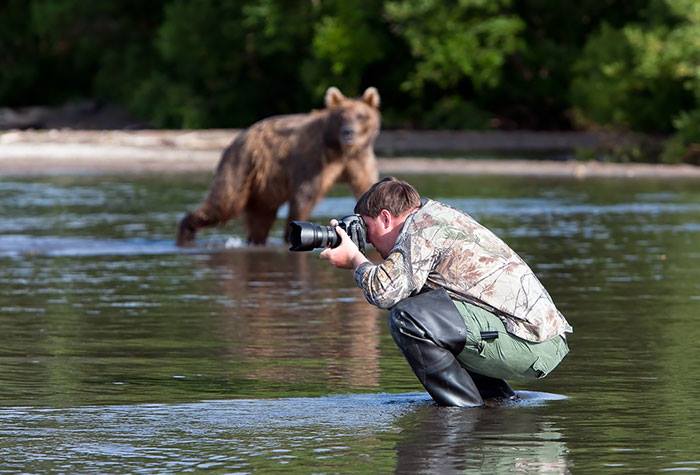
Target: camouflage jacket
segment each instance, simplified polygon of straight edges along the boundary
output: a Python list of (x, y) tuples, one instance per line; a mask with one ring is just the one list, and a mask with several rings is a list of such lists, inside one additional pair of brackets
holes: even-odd
[(436, 201), (428, 200), (417, 211), (408, 216), (394, 246), (386, 260), (378, 265), (364, 263), (355, 270), (355, 280), (369, 302), (381, 308), (391, 308), (404, 298), (418, 293), (424, 288), (444, 287), (453, 298), (470, 302), (499, 316), (510, 333), (528, 341), (541, 342), (573, 330), (555, 306), (550, 296), (528, 265), (504, 242), (470, 216)]

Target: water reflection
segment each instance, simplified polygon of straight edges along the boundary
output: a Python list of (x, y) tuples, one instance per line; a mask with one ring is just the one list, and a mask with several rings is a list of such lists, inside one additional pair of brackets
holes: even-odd
[(0, 302), (0, 323), (6, 328), (4, 345), (5, 369), (0, 378), (6, 389), (3, 395), (5, 404), (54, 404), (180, 401), (208, 397), (246, 397), (291, 394), (319, 394), (353, 389), (370, 390), (380, 387), (382, 346), (386, 347), (384, 313), (366, 303), (349, 274), (335, 272), (313, 254), (291, 254), (281, 248), (250, 248), (194, 254), (98, 255), (61, 257), (41, 256), (18, 258), (0, 274), (0, 283), (6, 291)]
[[(222, 471), (381, 472), (599, 472), (622, 469), (631, 472), (698, 470), (700, 458), (694, 438), (700, 430), (700, 357), (698, 315), (700, 308), (700, 189), (695, 182), (592, 180), (582, 181), (442, 176), (408, 177), (425, 194), (466, 210), (500, 235), (531, 264), (575, 329), (569, 356), (553, 375), (540, 382), (513, 382), (514, 388), (568, 395), (568, 400), (458, 412), (433, 407), (387, 333), (385, 313), (367, 304), (348, 273), (333, 270), (314, 253), (290, 254), (282, 244), (281, 222), (273, 230), (272, 246), (264, 249), (244, 247), (239, 222), (203, 234), (198, 248), (184, 252), (172, 245), (176, 222), (185, 208), (205, 193), (210, 177), (179, 177), (71, 177), (0, 181), (0, 455), (0, 471), (59, 472), (160, 471), (213, 469)], [(320, 222), (348, 212), (354, 202), (343, 189), (321, 202), (313, 219)]]
[[(291, 380), (301, 381), (308, 378), (308, 365), (300, 364), (304, 360), (323, 361), (329, 384), (346, 381), (351, 388), (377, 388), (379, 383), (380, 336), (384, 312), (367, 304), (349, 275), (337, 272), (319, 262), (316, 254), (288, 254), (284, 250), (246, 249), (235, 252), (211, 254), (201, 265), (216, 269), (227, 269), (233, 273), (219, 281), (218, 289), (227, 299), (227, 309), (220, 314), (221, 332), (235, 345), (229, 353), (250, 364), (249, 376), (279, 383)], [(264, 360), (277, 360), (279, 365), (263, 366), (254, 363)]]
[(0, 459), (5, 470), (30, 472), (56, 466), (67, 472), (134, 470), (141, 472), (204, 469), (256, 471), (294, 470), (333, 471), (341, 459), (348, 471), (390, 473), (496, 473), (516, 471), (551, 473), (566, 473), (568, 464), (566, 447), (555, 423), (546, 420), (538, 410), (547, 407), (554, 395), (528, 392), (522, 404), (484, 409), (441, 408), (434, 406), (425, 393), (405, 393), (322, 397), (216, 401), (169, 405), (158, 404), (44, 409), (25, 407), (0, 409)]
[(485, 409), (467, 410), (456, 408), (443, 408), (432, 405), (423, 406), (401, 417), (397, 422), (404, 435), (396, 443), (397, 460), (396, 473), (450, 474), (455, 473), (569, 473), (568, 452), (563, 435), (555, 422), (548, 420), (535, 410), (527, 409), (516, 404), (510, 407), (496, 407)]
[(50, 236), (42, 237), (22, 235), (5, 234), (0, 236), (0, 257), (20, 258), (34, 255), (49, 256), (68, 256), (72, 257), (89, 256), (154, 255), (181, 252), (171, 240), (130, 239), (126, 240), (85, 238), (58, 237)]

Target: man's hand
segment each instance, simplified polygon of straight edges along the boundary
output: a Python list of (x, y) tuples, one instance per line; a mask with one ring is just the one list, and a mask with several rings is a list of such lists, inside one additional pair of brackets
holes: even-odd
[(335, 248), (328, 248), (320, 253), (320, 258), (328, 261), (334, 266), (338, 268), (349, 269), (354, 269), (363, 263), (368, 261), (366, 257), (361, 253), (356, 245), (349, 237), (343, 229), (338, 226), (337, 220), (332, 220), (331, 225), (335, 226), (336, 231), (341, 238), (341, 244)]

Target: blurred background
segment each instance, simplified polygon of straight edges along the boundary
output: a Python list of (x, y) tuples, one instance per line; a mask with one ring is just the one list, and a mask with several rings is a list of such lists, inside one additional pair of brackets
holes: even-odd
[[(576, 151), (576, 159), (700, 164), (700, 0), (413, 0), (120, 0), (0, 0), (0, 132), (0, 160), (0, 473), (158, 473), (200, 469), (231, 473), (648, 473), (654, 471), (698, 471), (700, 456), (694, 437), (700, 432), (700, 310), (700, 194), (699, 167), (601, 164), (608, 174), (579, 173), (579, 160), (573, 173), (548, 175), (538, 166), (604, 134), (616, 140), (605, 153)], [(382, 95), (384, 149), (377, 147), (382, 173), (392, 169), (426, 195), (469, 213), (501, 237), (531, 265), (573, 327), (570, 355), (550, 378), (513, 385), (532, 397), (512, 406), (463, 411), (433, 406), (389, 335), (385, 313), (367, 304), (350, 273), (333, 270), (314, 253), (289, 253), (283, 240), (285, 211), (281, 210), (267, 247), (247, 247), (240, 219), (202, 234), (195, 249), (174, 246), (176, 222), (206, 194), (217, 158), (236, 130), (270, 115), (303, 112), (322, 107), (324, 92), (330, 84), (353, 96), (374, 85)], [(465, 156), (464, 147), (510, 149), (507, 158), (529, 159), (508, 175), (503, 160), (475, 172), (461, 161), (448, 170), (429, 158)], [(346, 187), (336, 187), (317, 205), (311, 219), (319, 224), (348, 213), (355, 202)], [(394, 158), (409, 149), (423, 171)], [(430, 155), (437, 144), (453, 154)]]
[[(700, 3), (695, 0), (582, 0), (572, 3), (547, 0), (460, 0), (456, 1), (362, 0), (165, 0), (101, 2), (82, 0), (3, 0), (0, 7), (0, 129), (63, 126), (78, 128), (241, 128), (269, 115), (305, 111), (322, 106), (323, 91), (331, 84), (354, 96), (370, 85), (378, 88), (382, 96), (384, 129), (517, 130), (615, 130), (642, 134), (656, 145), (621, 151), (615, 159), (627, 161), (693, 162), (700, 151), (700, 115)], [(51, 124), (47, 117), (64, 117)]]

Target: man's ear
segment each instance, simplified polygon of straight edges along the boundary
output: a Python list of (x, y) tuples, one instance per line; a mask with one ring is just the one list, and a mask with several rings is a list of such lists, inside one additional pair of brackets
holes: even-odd
[(380, 215), (381, 222), (385, 228), (389, 228), (391, 226), (393, 219), (393, 215), (387, 210), (385, 209), (381, 209), (379, 217)]

